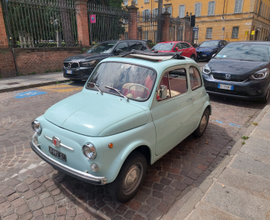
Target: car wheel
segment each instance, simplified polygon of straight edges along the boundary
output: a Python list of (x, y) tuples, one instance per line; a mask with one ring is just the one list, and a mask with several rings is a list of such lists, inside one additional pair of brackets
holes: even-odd
[(199, 125), (196, 130), (195, 130), (193, 134), (194, 134), (195, 137), (201, 137), (205, 131), (209, 121), (210, 112), (209, 108), (206, 108), (204, 112)]
[(194, 54), (192, 54), (190, 58), (194, 60), (196, 63), (196, 58)]
[(139, 152), (133, 152), (126, 160), (121, 169), (115, 181), (108, 185), (109, 192), (113, 199), (120, 202), (126, 202), (135, 196), (145, 177), (147, 166), (147, 162), (145, 157)]
[(269, 89), (268, 89), (265, 96), (261, 99), (262, 104), (263, 103), (267, 103), (267, 102), (269, 98), (270, 93)]

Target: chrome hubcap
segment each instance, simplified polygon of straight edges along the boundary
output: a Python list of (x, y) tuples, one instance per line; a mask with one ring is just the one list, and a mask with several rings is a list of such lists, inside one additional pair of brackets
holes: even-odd
[(203, 118), (201, 119), (200, 128), (200, 132), (203, 132), (206, 127), (207, 123), (207, 115), (204, 114)]
[(137, 188), (141, 181), (143, 172), (142, 164), (141, 163), (137, 163), (130, 167), (130, 168), (124, 180), (122, 185), (123, 191), (123, 192), (125, 195), (129, 195), (133, 193)]

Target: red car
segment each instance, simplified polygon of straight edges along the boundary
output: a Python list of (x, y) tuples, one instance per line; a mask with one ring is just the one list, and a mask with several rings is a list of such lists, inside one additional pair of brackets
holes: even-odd
[(186, 42), (182, 41), (169, 41), (167, 42), (161, 42), (157, 44), (151, 49), (152, 51), (165, 52), (181, 52), (182, 50), (182, 54), (180, 55), (188, 57), (194, 60), (197, 60), (197, 53), (195, 48), (190, 44)]

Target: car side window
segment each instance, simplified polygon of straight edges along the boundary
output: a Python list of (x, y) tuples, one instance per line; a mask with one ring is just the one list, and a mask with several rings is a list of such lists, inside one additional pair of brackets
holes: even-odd
[(176, 46), (177, 47), (179, 48), (177, 49), (182, 49), (182, 47), (181, 43), (177, 43)]
[(194, 90), (202, 86), (202, 83), (199, 70), (196, 67), (192, 66), (189, 69), (190, 83), (192, 91), (193, 90)]
[(130, 45), (130, 50), (134, 49), (137, 50), (141, 50), (142, 46), (142, 44), (137, 42), (131, 42)]
[(129, 48), (127, 42), (123, 42), (119, 43), (116, 47), (115, 50), (119, 49), (123, 52), (128, 52), (129, 50)]
[(186, 43), (184, 43), (185, 47), (186, 48), (190, 48), (190, 45)]
[(188, 89), (187, 80), (186, 70), (184, 68), (180, 68), (165, 73), (162, 79), (158, 88), (158, 92), (157, 99), (159, 101), (177, 96), (187, 92)]

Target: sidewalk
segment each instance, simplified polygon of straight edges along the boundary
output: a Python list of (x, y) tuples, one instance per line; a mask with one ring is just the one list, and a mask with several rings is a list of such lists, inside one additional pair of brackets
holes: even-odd
[(195, 188), (182, 197), (162, 219), (163, 220), (173, 219), (174, 220), (180, 220), (184, 219), (189, 220), (201, 219), (205, 220), (226, 219), (236, 220), (241, 219), (270, 219), (270, 131), (270, 105), (268, 104), (262, 111), (254, 121), (259, 124), (252, 125), (248, 128), (245, 135), (249, 139), (245, 140), (241, 139), (235, 144), (230, 153), (222, 162), (199, 187)]
[(30, 75), (22, 76), (7, 78), (0, 79), (0, 93), (22, 89), (30, 88), (34, 87), (43, 86), (56, 83), (58, 82), (62, 82), (69, 81), (69, 80), (63, 77), (63, 73), (61, 72), (56, 72), (54, 73), (49, 73)]

